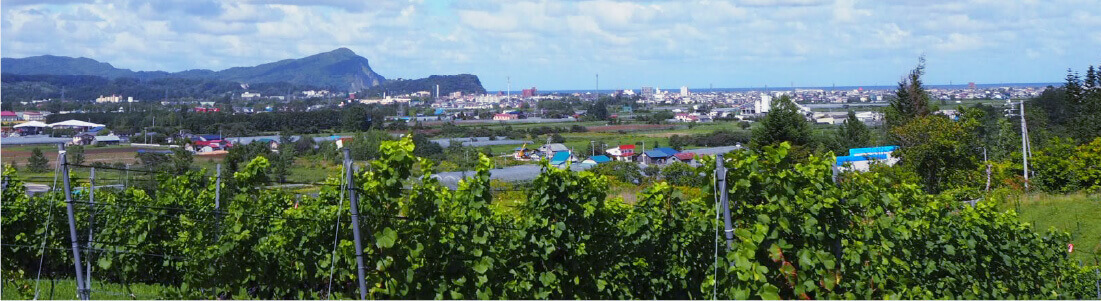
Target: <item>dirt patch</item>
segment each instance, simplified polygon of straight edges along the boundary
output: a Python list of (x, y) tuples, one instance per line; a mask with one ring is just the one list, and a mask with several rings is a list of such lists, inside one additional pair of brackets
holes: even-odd
[(588, 130), (592, 132), (613, 132), (622, 130), (625, 131), (653, 130), (669, 129), (677, 127), (677, 125), (657, 124), (629, 124), (627, 125), (617, 125), (599, 126), (595, 126), (587, 127)]

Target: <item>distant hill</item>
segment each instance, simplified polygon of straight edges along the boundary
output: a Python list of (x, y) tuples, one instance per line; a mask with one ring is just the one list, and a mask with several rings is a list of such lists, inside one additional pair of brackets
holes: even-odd
[(23, 58), (3, 58), (0, 62), (0, 68), (5, 74), (18, 75), (86, 75), (102, 77), (109, 79), (132, 78), (143, 80), (174, 78), (239, 82), (248, 84), (283, 82), (299, 85), (321, 87), (341, 91), (357, 91), (376, 86), (387, 80), (372, 70), (367, 59), (346, 48), (340, 48), (335, 50), (298, 59), (290, 59), (249, 67), (236, 67), (218, 71), (199, 69), (172, 73), (161, 71), (135, 71), (117, 68), (108, 63), (100, 62), (92, 59), (47, 55)]
[(457, 75), (432, 75), (427, 78), (407, 80), (402, 79), (394, 80), (389, 80), (377, 86), (369, 88), (366, 92), (368, 96), (377, 96), (385, 93), (389, 95), (396, 95), (413, 93), (421, 91), (428, 91), (432, 93), (436, 93), (436, 85), (439, 85), (439, 90), (440, 94), (445, 95), (458, 91), (463, 92), (463, 94), (484, 94), (486, 91), (480, 82), (479, 78), (475, 75), (469, 74), (461, 74)]

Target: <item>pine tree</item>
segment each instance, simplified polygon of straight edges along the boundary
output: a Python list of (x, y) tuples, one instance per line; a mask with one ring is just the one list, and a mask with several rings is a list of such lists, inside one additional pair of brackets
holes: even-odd
[(1076, 105), (1081, 102), (1082, 92), (1081, 80), (1079, 75), (1068, 67), (1067, 72), (1065, 87), (1068, 99), (1072, 105)]
[(1094, 66), (1091, 65), (1087, 70), (1086, 76), (1084, 82), (1085, 89), (1091, 92), (1098, 87), (1098, 75), (1095, 70)]
[(871, 133), (867, 126), (857, 118), (855, 113), (851, 109), (848, 113), (848, 118), (843, 123), (839, 129), (838, 135), (843, 147), (848, 148), (868, 147), (871, 143)]
[(898, 88), (896, 92), (896, 97), (891, 101), (886, 113), (887, 124), (890, 129), (904, 124), (915, 117), (921, 117), (929, 115), (934, 109), (930, 107), (930, 98), (928, 94), (924, 89), (921, 77), (924, 73), (925, 63), (925, 58), (921, 55), (917, 66), (905, 77), (898, 84)]
[(28, 170), (32, 172), (45, 172), (48, 168), (49, 161), (45, 157), (42, 152), (40, 148), (35, 148), (32, 150), (32, 154), (30, 158), (28, 158)]
[(761, 126), (755, 130), (752, 136), (751, 144), (757, 147), (776, 144), (787, 141), (796, 146), (803, 145), (807, 145), (810, 141), (810, 126), (804, 116), (789, 96), (785, 95), (774, 101), (768, 114), (761, 119)]

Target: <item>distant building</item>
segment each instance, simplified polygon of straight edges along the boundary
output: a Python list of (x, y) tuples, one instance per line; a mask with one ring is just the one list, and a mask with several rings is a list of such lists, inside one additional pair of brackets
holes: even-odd
[(241, 98), (246, 99), (257, 98), (261, 97), (261, 94), (259, 93), (245, 92), (241, 94)]
[(456, 92), (451, 92), (449, 95), (449, 97), (454, 99), (457, 98), (461, 98), (463, 94), (462, 93), (461, 91), (454, 91)]
[(644, 97), (649, 97), (654, 95), (655, 93), (655, 88), (646, 86), (641, 88), (641, 95)]
[(522, 92), (522, 97), (528, 98), (529, 97), (533, 97), (537, 95), (537, 91), (536, 87), (533, 87), (529, 89), (523, 89)]
[(10, 111), (4, 111), (0, 112), (0, 121), (8, 122), (11, 121), (19, 121), (20, 119), (18, 115), (14, 112)]
[(754, 102), (754, 109), (756, 114), (767, 114), (771, 106), (772, 96), (765, 93), (761, 93), (760, 98)]
[(493, 118), (493, 120), (515, 120), (519, 118), (520, 117), (516, 114), (495, 114)]
[(32, 111), (25, 111), (23, 112), (16, 112), (17, 116), (18, 114), (22, 120), (27, 121), (44, 121), (45, 119), (45, 115), (40, 112)]
[(635, 151), (637, 146), (633, 145), (620, 145), (618, 147), (606, 150), (606, 153), (614, 159), (618, 161), (632, 161), (636, 154)]
[(898, 146), (880, 146), (882, 147), (856, 148), (849, 150), (849, 156), (840, 156), (836, 157), (835, 166), (840, 169), (845, 170), (864, 171), (868, 171), (872, 163), (878, 162), (886, 164), (890, 166), (898, 162), (898, 158), (893, 156), (893, 152), (899, 148)]
[[(97, 104), (98, 103), (117, 103), (122, 101), (122, 96), (118, 95), (102, 96), (102, 95), (96, 99)], [(132, 96), (130, 99), (132, 103)]]
[(682, 86), (680, 89), (680, 96), (685, 97), (686, 97), (689, 95), (689, 91), (687, 86)]

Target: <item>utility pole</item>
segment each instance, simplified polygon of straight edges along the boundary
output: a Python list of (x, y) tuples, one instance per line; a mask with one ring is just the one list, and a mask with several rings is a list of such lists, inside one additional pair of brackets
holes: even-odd
[(1022, 137), (1022, 147), (1023, 169), (1023, 174), (1025, 182), (1024, 185), (1027, 193), (1029, 186), (1028, 158), (1028, 140), (1027, 126), (1025, 116), (1025, 108), (1023, 100), (1020, 104), (1021, 125)]
[(344, 161), (344, 165), (346, 172), (346, 188), (350, 198), (351, 221), (356, 257), (359, 292), (361, 301), (367, 299), (367, 290), (365, 280), (365, 268), (363, 258), (363, 250), (361, 242), (361, 237), (359, 225), (359, 215), (357, 193), (353, 176), (354, 172), (352, 168), (353, 164), (350, 154), (349, 148), (343, 148)]
[(71, 195), (70, 181), (69, 176), (69, 166), (65, 154), (66, 153), (64, 144), (59, 144), (58, 147), (62, 173), (64, 190), (67, 208), (68, 219), (68, 223), (70, 231), (71, 247), (73, 252), (76, 278), (77, 294), (78, 299), (84, 300), (88, 299), (86, 286), (80, 253), (80, 248), (77, 236), (74, 207)]

